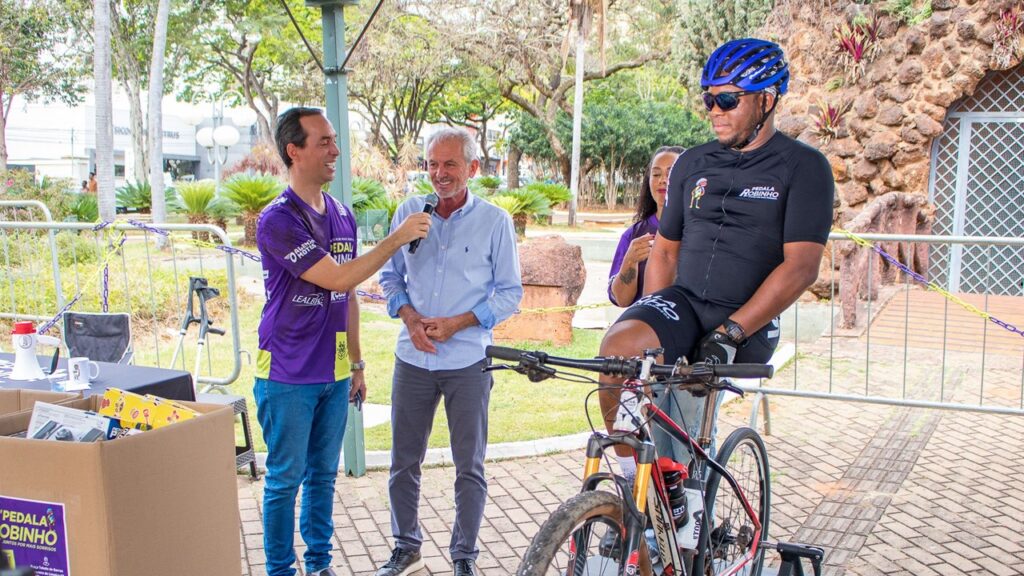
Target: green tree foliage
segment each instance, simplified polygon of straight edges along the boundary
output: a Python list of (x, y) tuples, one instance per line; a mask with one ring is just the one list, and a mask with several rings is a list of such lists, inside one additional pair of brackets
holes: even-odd
[[(571, 113), (574, 83), (571, 45), (575, 45), (576, 34), (571, 22), (569, 2), (543, 0), (510, 0), (499, 2), (488, 0), (455, 0), (452, 10), (446, 10), (440, 17), (449, 19), (448, 27), (462, 35), (460, 48), (491, 71), (503, 96), (541, 127), (562, 177), (569, 180), (571, 141), (560, 129), (562, 114)], [(588, 53), (598, 55), (603, 40), (605, 58), (590, 58), (582, 79), (587, 83), (665, 59), (670, 51), (670, 30), (677, 26), (678, 15), (675, 0), (618, 0), (608, 2), (601, 18), (595, 25), (604, 28), (605, 34), (590, 34)], [(476, 21), (466, 23), (467, 14)]]
[[(121, 0), (110, 3), (112, 63), (113, 74), (129, 98), (129, 117), (134, 159), (133, 178), (140, 179), (149, 177), (147, 146), (144, 127), (145, 112), (143, 107), (144, 93), (148, 89), (150, 68), (153, 54), (154, 24), (157, 20), (158, 0)], [(164, 74), (164, 94), (186, 69), (183, 56), (201, 38), (196, 33), (196, 24), (213, 18), (215, 11), (214, 0), (199, 0), (186, 2), (169, 2)], [(93, 16), (93, 0), (62, 0), (61, 8), (73, 22), (76, 29), (87, 32), (87, 42), (92, 42)]]
[(438, 119), (452, 125), (473, 129), (477, 133), (478, 142), (483, 153), (481, 160), (481, 171), (485, 174), (492, 174), (494, 166), (491, 161), (497, 142), (492, 142), (487, 135), (494, 130), (496, 117), (508, 111), (508, 101), (502, 96), (495, 75), (483, 66), (478, 64), (468, 64), (461, 73), (448, 83), (442, 92), (436, 108)]
[(50, 1), (0, 0), (0, 172), (6, 170), (8, 154), (6, 143), (6, 125), (14, 98), (58, 100), (71, 104), (78, 102), (83, 88), (78, 81), (83, 65), (76, 48), (78, 43), (70, 23), (59, 3)]
[[(672, 78), (655, 70), (639, 70), (625, 73), (594, 84), (585, 96), (583, 129), (581, 137), (581, 164), (583, 177), (599, 173), (606, 189), (605, 202), (610, 206), (619, 199), (619, 182), (639, 182), (655, 149), (667, 145), (690, 147), (706, 142), (714, 137), (707, 121), (680, 103), (686, 93)], [(543, 126), (530, 115), (520, 114), (509, 139), (525, 153), (547, 167), (548, 173), (558, 174), (558, 157), (551, 148)], [(560, 111), (555, 128), (562, 139), (571, 136), (571, 117)], [(593, 202), (599, 192), (584, 186), (581, 194), (585, 202)]]
[(693, 94), (699, 94), (700, 74), (704, 64), (714, 49), (726, 41), (751, 36), (760, 28), (774, 7), (776, 0), (680, 0), (682, 12), (675, 35), (675, 48), (672, 59), (678, 64), (680, 78)]
[[(258, 113), (259, 132), (265, 139), (272, 139), (281, 101), (312, 105), (323, 105), (323, 75), (279, 0), (214, 0), (214, 12), (207, 19), (193, 21), (188, 37), (193, 39), (182, 57), (188, 71), (180, 95), (185, 101), (206, 102), (213, 95), (233, 88), (243, 95), (243, 101), (227, 99), (229, 105), (247, 105)], [(307, 9), (302, 0), (285, 0), (304, 37), (312, 44), (316, 57), (322, 61), (322, 35), (319, 10)]]
[[(371, 144), (385, 148), (393, 161), (397, 161), (407, 143), (416, 143), (426, 121), (440, 117), (437, 108), (446, 86), (465, 68), (455, 53), (449, 36), (436, 26), (434, 21), (411, 10), (400, 3), (386, 1), (352, 58), (353, 73), (349, 76), (349, 95), (369, 124)], [(363, 25), (373, 4), (369, 3), (366, 7), (354, 10), (352, 28)]]

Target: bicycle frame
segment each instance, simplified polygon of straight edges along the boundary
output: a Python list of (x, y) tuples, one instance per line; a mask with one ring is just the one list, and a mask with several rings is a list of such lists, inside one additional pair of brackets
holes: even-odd
[[(708, 390), (699, 439), (695, 440), (642, 392), (645, 382), (639, 379), (626, 379), (621, 395), (639, 397), (635, 407), (629, 405), (629, 400), (622, 402), (616, 420), (616, 434), (606, 435), (597, 433), (591, 437), (587, 447), (583, 490), (593, 490), (602, 481), (618, 479), (613, 475), (599, 472), (601, 458), (607, 448), (619, 444), (633, 448), (637, 463), (636, 480), (631, 492), (619, 486), (623, 497), (627, 539), (622, 557), (627, 561), (620, 574), (635, 575), (639, 568), (639, 545), (649, 516), (654, 529), (665, 576), (695, 575), (702, 574), (710, 537), (705, 518), (699, 537), (696, 553), (687, 555), (691, 561), (683, 568), (685, 561), (680, 557), (676, 534), (662, 474), (654, 464), (658, 456), (651, 439), (650, 422), (654, 423), (675, 439), (690, 446), (695, 456), (690, 465), (690, 476), (703, 481), (707, 466), (724, 478), (740, 501), (754, 528), (751, 545), (742, 558), (721, 576), (735, 575), (755, 559), (761, 548), (762, 523), (735, 479), (726, 468), (709, 456), (707, 449), (711, 444), (719, 390)], [(633, 421), (632, 430), (619, 428), (623, 421)], [(705, 513), (712, 508), (713, 502), (705, 502)], [(653, 480), (654, 490), (649, 489)], [(573, 548), (579, 547), (574, 540)]]

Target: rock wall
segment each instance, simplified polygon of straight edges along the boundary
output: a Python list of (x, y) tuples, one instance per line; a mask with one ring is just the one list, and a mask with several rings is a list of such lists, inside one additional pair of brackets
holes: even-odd
[[(931, 143), (942, 131), (947, 110), (954, 102), (972, 93), (989, 70), (1013, 68), (1021, 63), (1021, 49), (1016, 50), (1005, 66), (996, 67), (993, 45), (1001, 12), (1021, 3), (1016, 0), (931, 0), (932, 16), (913, 26), (883, 12), (884, 2), (831, 2), (827, 0), (781, 0), (767, 24), (765, 35), (777, 39), (786, 51), (792, 70), (791, 90), (781, 102), (776, 125), (782, 131), (822, 150), (830, 160), (837, 185), (836, 224), (843, 225), (854, 218), (873, 198), (894, 191), (927, 195)], [(836, 50), (835, 28), (844, 24), (852, 26), (856, 19), (870, 21), (877, 16), (879, 26), (874, 55), (856, 78)], [(836, 137), (826, 144), (816, 132), (820, 102), (836, 105), (846, 101), (851, 107), (836, 131)]]

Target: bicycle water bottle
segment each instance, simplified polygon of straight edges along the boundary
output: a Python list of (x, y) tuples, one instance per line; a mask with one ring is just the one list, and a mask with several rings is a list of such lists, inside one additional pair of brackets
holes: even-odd
[(686, 523), (677, 530), (677, 541), (680, 547), (684, 549), (693, 550), (697, 548), (704, 521), (703, 484), (695, 478), (688, 478), (683, 481), (683, 486), (686, 497), (686, 505), (687, 513), (685, 518)]
[(687, 498), (683, 483), (688, 477), (686, 466), (667, 457), (659, 457), (658, 466), (662, 473), (665, 487), (673, 519), (674, 527), (678, 529), (686, 523)]

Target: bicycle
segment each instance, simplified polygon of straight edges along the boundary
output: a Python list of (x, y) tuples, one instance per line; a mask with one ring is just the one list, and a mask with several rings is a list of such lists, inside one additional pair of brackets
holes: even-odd
[[(488, 346), (486, 356), (516, 365), (491, 365), (488, 370), (512, 369), (535, 383), (551, 378), (598, 383), (592, 378), (577, 372), (560, 372), (553, 367), (570, 368), (624, 378), (613, 433), (594, 432), (587, 444), (582, 490), (552, 512), (530, 544), (517, 571), (517, 576), (697, 576), (760, 575), (766, 549), (779, 551), (782, 561), (778, 576), (803, 575), (802, 559), (810, 560), (815, 576), (820, 576), (823, 549), (795, 543), (773, 543), (766, 540), (770, 517), (770, 483), (768, 453), (758, 432), (745, 426), (730, 433), (713, 459), (710, 455), (719, 396), (726, 391), (744, 394), (725, 378), (771, 378), (773, 367), (759, 364), (686, 364), (684, 358), (673, 365), (655, 363), (662, 349), (644, 350), (642, 357), (559, 358), (540, 351), (528, 352), (512, 348)], [(659, 459), (651, 437), (653, 423), (690, 448), (691, 460), (685, 471), (696, 491), (686, 503), (685, 519), (671, 506), (663, 468), (672, 464)], [(705, 411), (696, 440), (651, 401), (651, 394), (670, 387), (688, 391), (697, 397), (704, 397)], [(631, 487), (622, 475), (600, 471), (601, 459), (608, 447), (626, 445), (633, 449), (637, 463), (636, 479)], [(598, 490), (605, 483), (611, 483), (615, 491)]]

